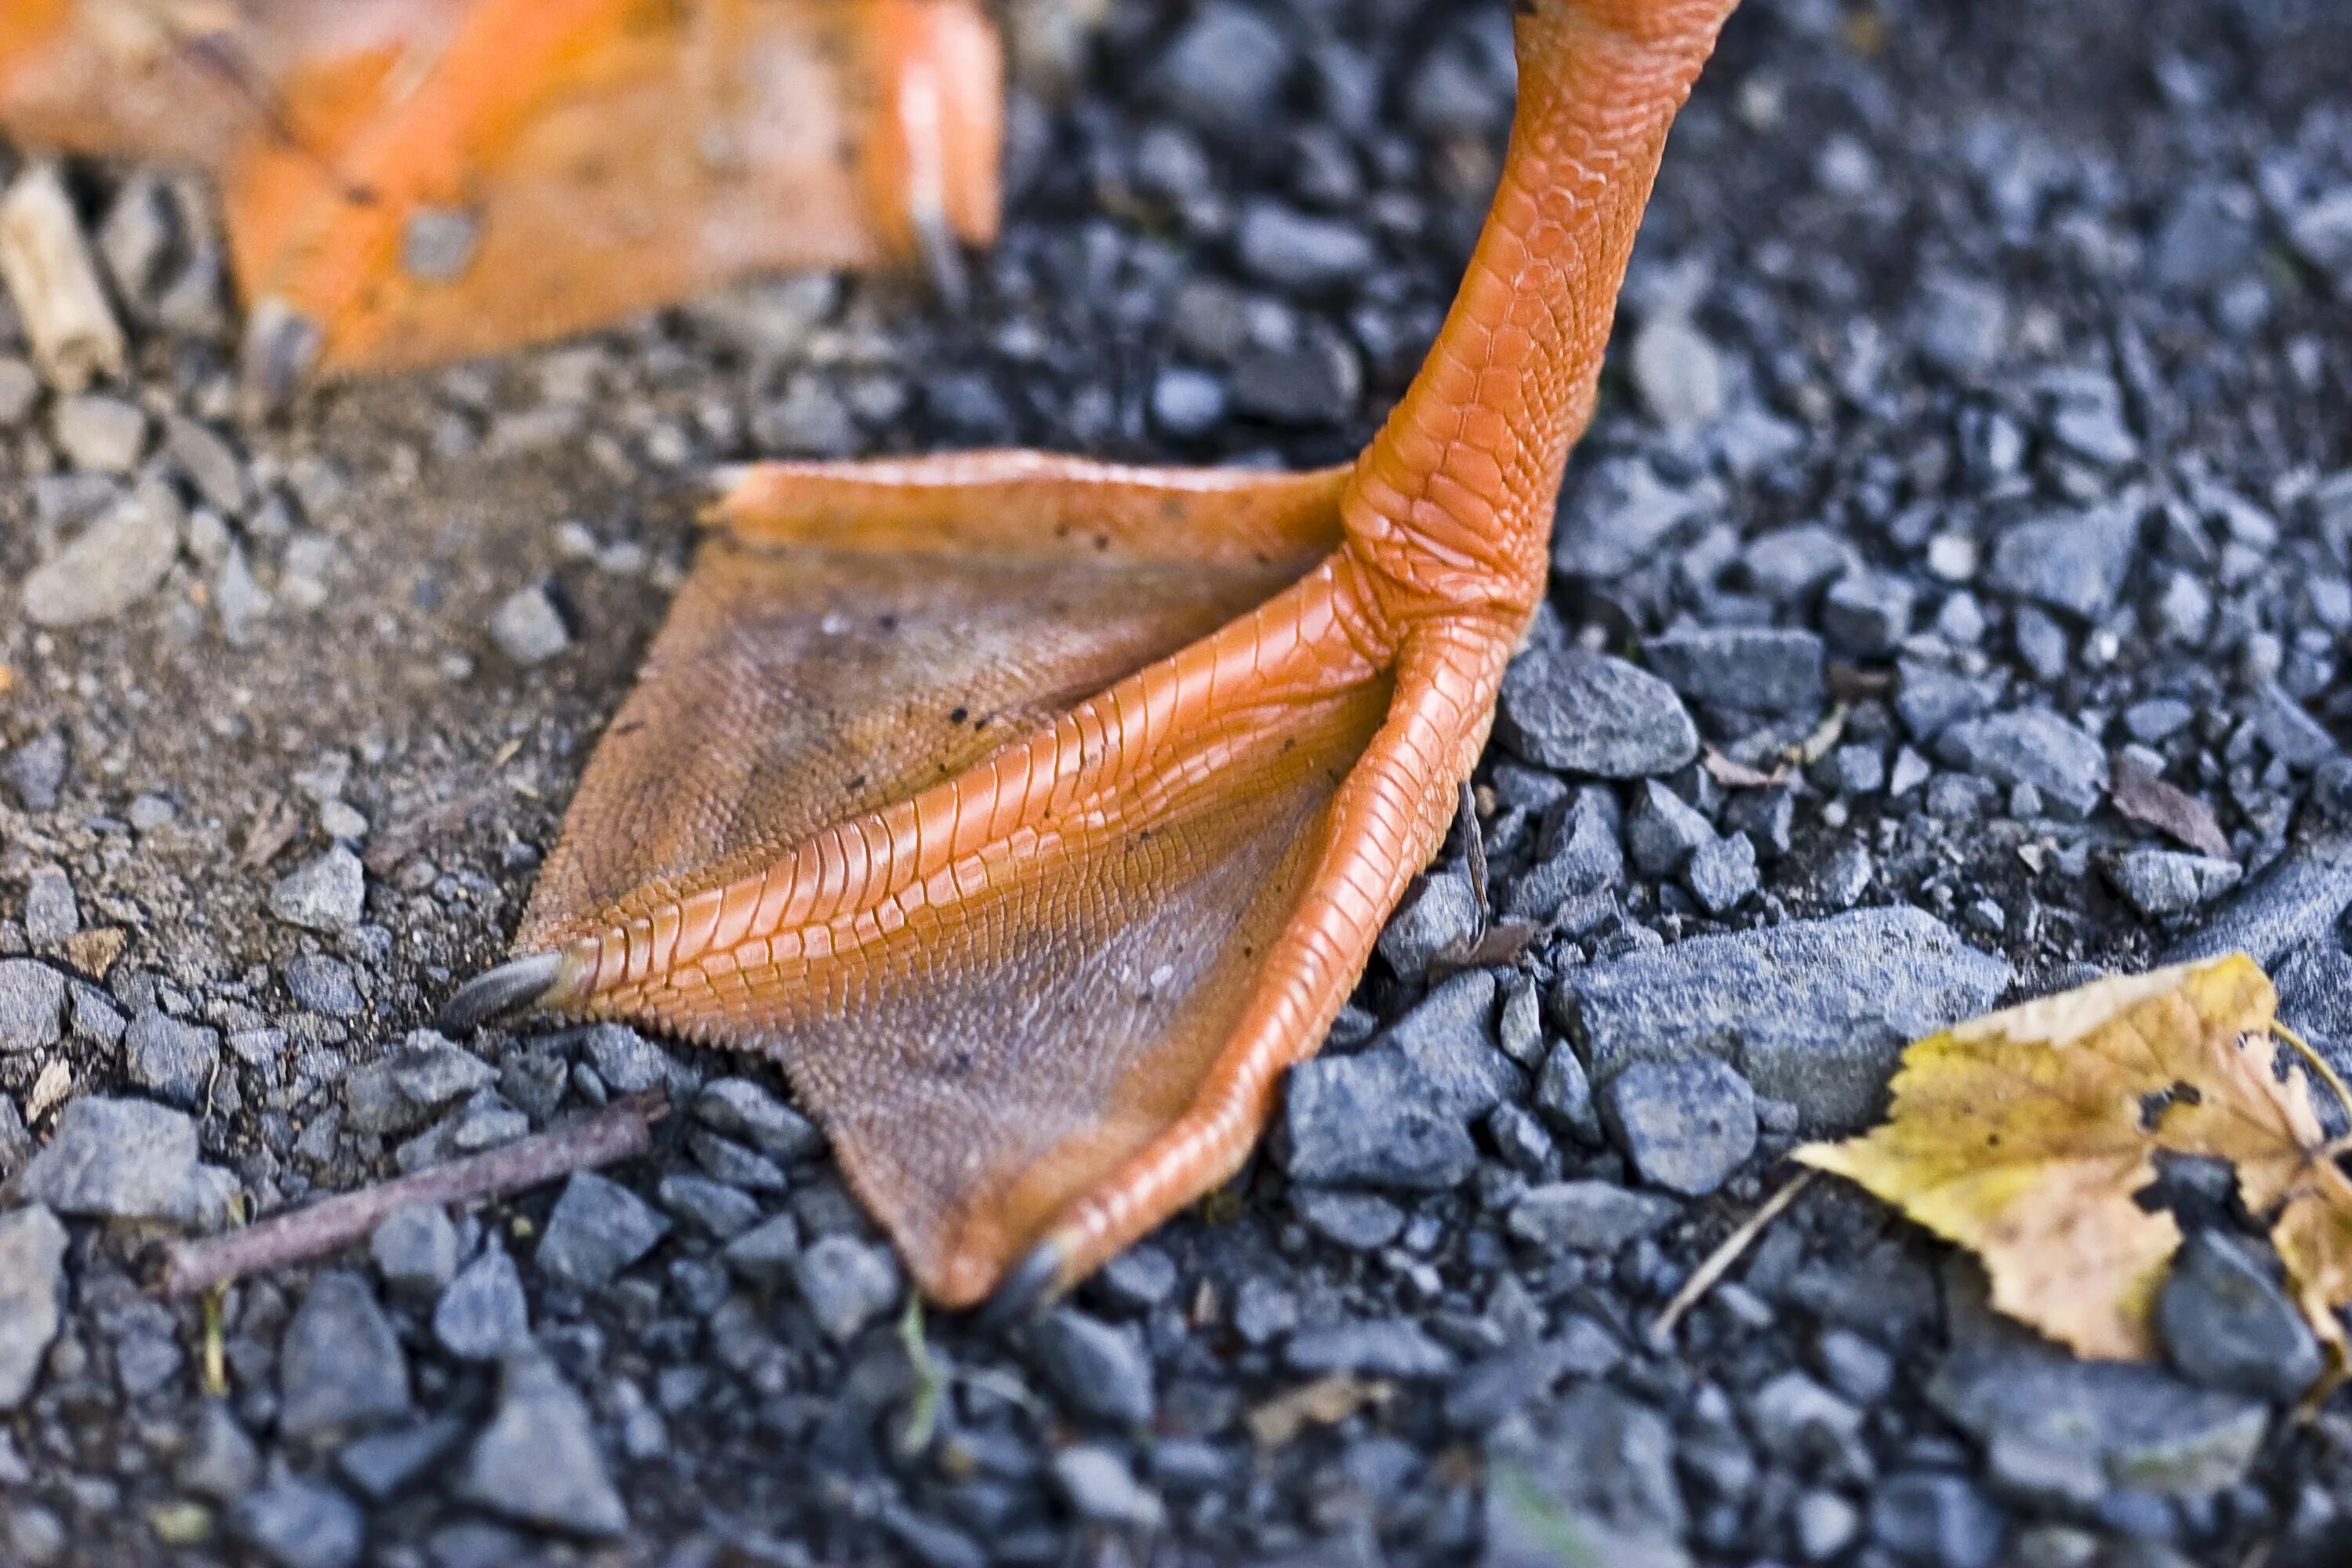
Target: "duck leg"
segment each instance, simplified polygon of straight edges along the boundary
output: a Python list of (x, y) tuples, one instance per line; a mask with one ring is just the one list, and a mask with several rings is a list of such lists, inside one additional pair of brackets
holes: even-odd
[(1265, 1124), (1281, 1071), (1314, 1051), (1362, 971), (1383, 920), (1440, 844), (1487, 733), (1502, 673), (1543, 592), (1551, 511), (1568, 449), (1588, 419), (1619, 285), (1671, 121), (1710, 49), (1731, 0), (1522, 0), (1520, 107), (1500, 191), (1455, 307), (1423, 373), (1370, 448), (1348, 469), (1281, 478), (1126, 469), (1003, 452), (887, 464), (756, 468), (738, 479), (640, 682), (595, 757), (517, 940), (518, 960), (457, 997), (459, 1021), (519, 1000), (572, 1016), (626, 1018), (777, 1058), (929, 1295), (950, 1305), (1058, 1291), (1236, 1170)]

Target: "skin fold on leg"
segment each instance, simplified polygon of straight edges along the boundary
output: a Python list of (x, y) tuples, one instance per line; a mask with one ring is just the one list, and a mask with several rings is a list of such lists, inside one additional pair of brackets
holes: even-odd
[(311, 324), (322, 373), (399, 370), (578, 331), (764, 268), (904, 265), (996, 236), (1003, 69), (996, 32), (972, 0), (11, 0), (0, 8), (0, 127), (37, 145), (156, 157), (208, 169), (220, 178), (236, 282), (248, 308), (267, 302)]
[(1283, 1071), (1315, 1050), (1363, 970), (1381, 924), (1440, 844), (1487, 734), (1503, 671), (1542, 594), (1552, 510), (1569, 449), (1589, 419), (1619, 286), (1671, 121), (1711, 48), (1731, 0), (1521, 0), (1521, 100), (1500, 189), (1455, 306), (1421, 375), (1358, 463), (1323, 475), (1248, 476), (1123, 469), (1026, 453), (758, 468), (739, 475), (638, 686), (597, 752), (506, 965), (452, 1004), (461, 1022), (519, 1000), (576, 1016), (625, 1018), (777, 1058), (928, 1295), (950, 1306), (1057, 1292), (1238, 1169), (1266, 1123)]

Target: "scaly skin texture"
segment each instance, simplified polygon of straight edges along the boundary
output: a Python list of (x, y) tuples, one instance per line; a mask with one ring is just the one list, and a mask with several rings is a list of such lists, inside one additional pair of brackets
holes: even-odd
[[(1003, 68), (997, 38), (975, 0), (238, 0), (198, 5), (144, 0), (7, 0), (0, 5), (0, 127), (30, 144), (151, 156), (205, 168), (220, 177), (238, 288), (248, 306), (269, 300), (315, 327), (322, 372), (385, 371), (480, 353), (601, 324), (756, 269), (905, 263), (955, 238), (984, 245), (996, 234)], [(442, 233), (440, 255), (420, 272), (408, 241), (418, 217)]]
[(1066, 1286), (1239, 1168), (1267, 1121), (1282, 1071), (1317, 1049), (1410, 879), (1433, 856), (1487, 734), (1503, 669), (1542, 595), (1552, 510), (1569, 450), (1589, 419), (1617, 292), (1671, 121), (1709, 52), (1732, 0), (1524, 0), (1517, 19), (1522, 98), (1501, 188), (1454, 308), (1423, 371), (1371, 447), (1349, 469), (1284, 479), (1121, 469), (1023, 453), (866, 465), (764, 467), (740, 479), (631, 701), (598, 752), (516, 944), (552, 971), (541, 1005), (580, 1016), (626, 1017), (778, 1058), (929, 1294), (948, 1304)]

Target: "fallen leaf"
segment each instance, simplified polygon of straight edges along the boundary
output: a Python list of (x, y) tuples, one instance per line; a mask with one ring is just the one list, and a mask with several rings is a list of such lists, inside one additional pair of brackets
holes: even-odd
[(2252, 959), (2236, 953), (2209, 963), (2105, 980), (1959, 1025), (1911, 1045), (1895, 1081), (1889, 1121), (1862, 1138), (1801, 1148), (1797, 1160), (1850, 1178), (1985, 1261), (1996, 1307), (2087, 1356), (2142, 1360), (2154, 1353), (2153, 1308), (2180, 1234), (2169, 1214), (2142, 1210), (2135, 1195), (2154, 1178), (2157, 1150), (2231, 1161), (2248, 1210), (2267, 1216), (2297, 1305), (2341, 1364), (2345, 1336), (2334, 1310), (2352, 1299), (2352, 1190), (2315, 1116), (2303, 1073), (2278, 1071), (2274, 989)]
[(2231, 848), (2210, 807), (2199, 798), (2169, 784), (2126, 752), (2117, 752), (2111, 760), (2111, 793), (2117, 809), (2128, 818), (2158, 828), (2201, 854), (2222, 859), (2233, 859)]
[(1287, 1446), (1310, 1426), (1336, 1425), (1370, 1406), (1385, 1403), (1394, 1395), (1394, 1387), (1382, 1382), (1363, 1380), (1343, 1372), (1325, 1376), (1265, 1404), (1250, 1414), (1246, 1422), (1259, 1447), (1269, 1450)]
[(75, 968), (93, 980), (103, 981), (124, 949), (127, 940), (126, 932), (119, 928), (100, 928), (78, 931), (67, 938), (64, 944), (67, 956)]

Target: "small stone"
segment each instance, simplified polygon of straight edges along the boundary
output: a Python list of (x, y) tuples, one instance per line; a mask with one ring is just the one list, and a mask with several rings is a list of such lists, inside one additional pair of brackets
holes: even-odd
[(1406, 1217), (1396, 1205), (1374, 1194), (1328, 1188), (1294, 1187), (1291, 1204), (1310, 1230), (1339, 1246), (1359, 1251), (1373, 1251), (1392, 1242), (1403, 1229)]
[(720, 1255), (728, 1267), (740, 1276), (759, 1284), (777, 1284), (788, 1278), (801, 1248), (798, 1223), (792, 1215), (776, 1215), (730, 1241)]
[(5, 762), (0, 762), (0, 782), (6, 783), (23, 810), (38, 815), (55, 810), (68, 768), (68, 747), (63, 731), (54, 729), (46, 731), (7, 752)]
[(1108, 1447), (1081, 1444), (1066, 1447), (1053, 1457), (1052, 1466), (1055, 1481), (1075, 1512), (1084, 1520), (1150, 1532), (1158, 1531), (1164, 1523), (1165, 1510), (1158, 1496), (1137, 1480), (1124, 1460)]
[(887, 1247), (870, 1245), (846, 1236), (830, 1236), (813, 1243), (793, 1261), (793, 1280), (820, 1329), (836, 1343), (845, 1342), (898, 1302), (902, 1284), (896, 1258)]
[(1355, 353), (1345, 341), (1328, 331), (1309, 331), (1300, 342), (1283, 348), (1252, 348), (1244, 351), (1234, 361), (1230, 384), (1234, 404), (1240, 412), (1280, 425), (1309, 428), (1338, 424), (1350, 416), (1362, 392), (1363, 370)]
[(1810, 1132), (1848, 1131), (1874, 1121), (1899, 1055), (1908, 1042), (1987, 1010), (2011, 982), (2008, 963), (1968, 947), (1936, 919), (1914, 908), (1895, 906), (1683, 942), (1660, 952), (1639, 953), (1565, 972), (1553, 994), (1552, 1012), (1570, 1027), (1594, 1080), (1605, 1083), (1634, 1059), (1685, 1060), (1709, 1054), (1729, 1059), (1763, 1094), (1804, 1105)]
[(1591, 1146), (1601, 1142), (1602, 1129), (1589, 1079), (1573, 1048), (1565, 1043), (1553, 1046), (1538, 1078), (1535, 1098), (1536, 1109), (1553, 1128)]
[(331, 1484), (288, 1476), (246, 1496), (230, 1510), (231, 1530), (278, 1568), (355, 1568), (364, 1548), (365, 1525), (358, 1507)]
[(2261, 1267), (2242, 1248), (2211, 1231), (2192, 1232), (2176, 1257), (2158, 1300), (2158, 1321), (2175, 1366), (2200, 1384), (2248, 1394), (2284, 1404), (2299, 1398), (2319, 1374), (2323, 1363), (2317, 1341), (2270, 1270)]
[(1260, 280), (1294, 294), (1314, 295), (1361, 281), (1378, 264), (1378, 248), (1369, 234), (1352, 223), (1305, 214), (1276, 202), (1254, 201), (1244, 210), (1237, 236), (1237, 252), (1244, 270)]
[(304, 1009), (331, 1017), (350, 1018), (360, 1016), (366, 1009), (350, 965), (329, 955), (305, 953), (288, 959), (282, 972), (289, 994)]
[(1922, 285), (1912, 326), (1921, 353), (1929, 364), (1958, 379), (1980, 376), (1999, 363), (2007, 352), (2011, 326), (2008, 297), (1999, 287), (1948, 272), (1930, 276)]
[(147, 481), (116, 503), (25, 580), (20, 599), (26, 620), (39, 626), (60, 627), (111, 620), (152, 593), (168, 574), (177, 555), (184, 514), (175, 496), (163, 484)]
[[(37, 947), (50, 947), (65, 942), (80, 929), (79, 904), (70, 879), (57, 867), (37, 868), (27, 878), (22, 924), (27, 940)], [(0, 1040), (5, 1040), (5, 1026), (0, 1026)]]
[(815, 1151), (823, 1145), (823, 1137), (814, 1125), (754, 1081), (739, 1078), (715, 1079), (702, 1088), (694, 1103), (695, 1117), (721, 1133), (748, 1141), (772, 1159), (788, 1163)]
[(1862, 1517), (1857, 1508), (1834, 1492), (1811, 1489), (1799, 1496), (1792, 1516), (1800, 1555), (1806, 1563), (1825, 1563), (1844, 1551), (1861, 1531)]
[(2291, 849), (2231, 897), (2198, 931), (2168, 947), (2159, 958), (2166, 964), (2200, 961), (2242, 951), (2264, 967), (2273, 966), (2289, 951), (2328, 933), (2352, 903), (2352, 838), (2321, 835)]
[(259, 1449), (225, 1403), (216, 1399), (207, 1399), (200, 1405), (187, 1449), (174, 1467), (174, 1479), (183, 1489), (220, 1502), (232, 1502), (252, 1489), (261, 1471)]
[(1288, 1173), (1295, 1181), (1314, 1184), (1353, 1184), (1421, 1190), (1440, 1190), (1456, 1185), (1475, 1168), (1478, 1155), (1461, 1118), (1444, 1110), (1424, 1077), (1398, 1053), (1377, 1050), (1352, 1057), (1321, 1057), (1296, 1066), (1288, 1075), (1282, 1121)]
[(1162, 431), (1180, 439), (1196, 439), (1215, 430), (1226, 418), (1230, 401), (1223, 380), (1205, 371), (1181, 366), (1163, 369), (1154, 379), (1150, 398), (1153, 421)]
[(1683, 314), (1656, 314), (1635, 333), (1631, 351), (1631, 368), (1635, 388), (1650, 416), (1671, 433), (1688, 433), (1721, 415), (1727, 398), (1727, 380), (1719, 352)]
[(205, 1217), (212, 1189), (208, 1167), (198, 1166), (195, 1124), (184, 1113), (146, 1100), (85, 1097), (69, 1101), (59, 1114), (55, 1135), (17, 1178), (18, 1196), (66, 1215), (194, 1223)]
[(1638, 1193), (1601, 1181), (1570, 1181), (1530, 1188), (1513, 1206), (1507, 1226), (1512, 1236), (1546, 1252), (1566, 1249), (1612, 1252), (1631, 1241), (1655, 1234), (1681, 1211), (1678, 1202), (1657, 1194)]
[(551, 1278), (582, 1290), (601, 1289), (621, 1271), (648, 1252), (668, 1232), (671, 1223), (625, 1187), (592, 1173), (581, 1172), (572, 1175), (551, 1212), (535, 1256), (535, 1267)]
[(1843, 651), (1860, 658), (1876, 658), (1891, 652), (1908, 633), (1914, 612), (1915, 595), (1909, 583), (1899, 577), (1872, 572), (1848, 575), (1832, 585), (1822, 602), (1820, 621), (1830, 641)]
[(680, 1173), (663, 1177), (656, 1194), (662, 1207), (682, 1222), (720, 1241), (728, 1240), (758, 1224), (761, 1215), (758, 1202), (747, 1193), (705, 1177)]
[(357, 927), (364, 912), (365, 872), (360, 858), (345, 847), (338, 844), (278, 880), (268, 892), (268, 910), (276, 919), (301, 929), (336, 935)]
[(1150, 1423), (1156, 1405), (1151, 1359), (1139, 1337), (1131, 1331), (1117, 1328), (1066, 1308), (1039, 1321), (1026, 1338), (1027, 1351), (1038, 1372), (1067, 1407), (1084, 1418), (1136, 1426)]
[(2032, 784), (2053, 807), (2078, 819), (2089, 816), (2110, 783), (2107, 753), (2095, 740), (2053, 710), (2034, 709), (1967, 721), (1946, 731), (1937, 739), (1937, 752), (1948, 765), (1964, 769), (2001, 786)]
[(1554, 566), (1564, 577), (1603, 580), (1617, 578), (1648, 560), (1679, 526), (1710, 510), (1721, 498), (1720, 489), (1707, 484), (1679, 490), (1663, 482), (1647, 461), (1632, 458), (1599, 462), (1565, 492), (1555, 531)]
[(2155, 920), (2180, 914), (2211, 901), (2238, 884), (2242, 871), (2236, 862), (2188, 853), (2144, 847), (2128, 852), (2108, 865), (2107, 877), (2114, 888), (2144, 916)]
[(128, 476), (136, 468), (144, 450), (148, 430), (148, 416), (137, 405), (111, 395), (91, 393), (64, 398), (56, 405), (52, 416), (52, 435), (75, 468)]
[(35, 1205), (0, 1215), (0, 1411), (14, 1411), (25, 1402), (37, 1381), (45, 1354), (60, 1328), (66, 1283), (63, 1259), (68, 1238), (64, 1227), (47, 1209)]
[(289, 1436), (304, 1437), (399, 1416), (410, 1409), (407, 1363), (395, 1331), (365, 1280), (357, 1274), (334, 1270), (317, 1278), (290, 1322), (279, 1354), (280, 1429)]
[(1598, 1099), (1604, 1126), (1643, 1181), (1686, 1196), (1704, 1196), (1718, 1189), (1755, 1150), (1757, 1129), (1753, 1091), (1747, 1079), (1720, 1060), (1709, 1058), (1677, 1063), (1636, 1062), (1612, 1079)]
[(174, 1105), (194, 1107), (218, 1068), (220, 1040), (216, 1030), (179, 1021), (152, 1007), (141, 1011), (131, 1021), (122, 1042), (130, 1082)]
[(454, 1276), (458, 1267), (460, 1247), (457, 1231), (444, 1209), (437, 1204), (412, 1204), (393, 1213), (378, 1224), (370, 1237), (370, 1253), (388, 1288), (419, 1297), (429, 1297), (440, 1291)]
[(1507, 672), (1502, 689), (1497, 732), (1506, 747), (1526, 761), (1563, 772), (1622, 780), (1668, 773), (1696, 759), (1699, 744), (1696, 730), (1672, 687), (1622, 659), (1583, 650), (1537, 648), (1519, 657)]
[(1391, 918), (1379, 939), (1378, 950), (1400, 978), (1417, 983), (1425, 978), (1430, 961), (1441, 953), (1462, 949), (1476, 939), (1483, 915), (1465, 867), (1456, 864), (1428, 872), (1411, 899)]
[(499, 604), (491, 616), (490, 634), (503, 653), (514, 664), (526, 669), (546, 662), (563, 653), (571, 644), (571, 633), (563, 616), (545, 587), (535, 585), (515, 591)]
[(180, 469), (189, 477), (205, 500), (221, 512), (236, 516), (245, 511), (253, 500), (240, 455), (226, 438), (201, 422), (173, 412), (165, 417), (166, 449)]
[(490, 1361), (521, 1346), (529, 1341), (529, 1309), (518, 1269), (509, 1254), (493, 1244), (458, 1273), (441, 1292), (431, 1321), (435, 1338), (449, 1353), (463, 1360)]
[(1719, 917), (1730, 913), (1759, 887), (1755, 844), (1747, 837), (1736, 834), (1701, 845), (1685, 869), (1684, 881), (1703, 909)]
[(1854, 552), (1844, 533), (1825, 524), (1811, 523), (1773, 530), (1748, 540), (1738, 555), (1738, 571), (1755, 593), (1779, 603), (1801, 601), (1854, 563)]
[(1626, 820), (1625, 838), (1634, 868), (1647, 878), (1666, 878), (1676, 874), (1700, 847), (1717, 839), (1712, 824), (1664, 784), (1652, 779), (1636, 787), (1633, 806)]
[(64, 974), (46, 964), (30, 959), (0, 959), (0, 1055), (45, 1049), (57, 1044), (64, 1036), (68, 986)]
[(516, 1521), (593, 1537), (615, 1536), (628, 1528), (627, 1511), (606, 1470), (583, 1401), (544, 1357), (532, 1350), (510, 1354), (501, 1368), (499, 1405), (473, 1447), (459, 1490), (470, 1500)]
[(443, 1415), (358, 1439), (342, 1447), (335, 1455), (336, 1468), (370, 1502), (381, 1504), (400, 1494), (451, 1454), (467, 1435), (468, 1423), (454, 1415)]
[[(1533, 1411), (1526, 1423), (1504, 1423), (1489, 1436), (1486, 1448), (1488, 1474), (1513, 1477), (1517, 1485), (1489, 1487), (1486, 1511), (1487, 1562), (1496, 1565), (1587, 1561), (1611, 1568), (1687, 1568), (1694, 1559), (1683, 1543), (1689, 1526), (1675, 1471), (1675, 1435), (1660, 1414), (1604, 1384), (1586, 1383)], [(1572, 1521), (1578, 1552), (1565, 1558), (1557, 1549), (1562, 1521)]]
[(1513, 882), (1504, 906), (1507, 917), (1549, 923), (1571, 901), (1591, 896), (1618, 883), (1624, 874), (1625, 859), (1622, 840), (1622, 812), (1613, 789), (1592, 784), (1578, 789), (1549, 827), (1538, 862)]
[(635, 1031), (621, 1025), (604, 1024), (590, 1030), (583, 1046), (586, 1058), (608, 1089), (618, 1094), (638, 1093), (667, 1084), (677, 1070), (667, 1053)]
[(1379, 1321), (1345, 1322), (1294, 1334), (1286, 1348), (1284, 1361), (1292, 1371), (1310, 1374), (1346, 1373), (1402, 1379), (1444, 1378), (1454, 1369), (1454, 1357), (1412, 1321), (1401, 1318)]
[(1874, 1490), (1870, 1506), (1871, 1538), (1906, 1561), (1942, 1568), (1990, 1568), (2001, 1548), (2006, 1518), (1963, 1477), (1935, 1473), (1907, 1473), (1887, 1478)]
[(2016, 524), (2004, 531), (1995, 543), (1987, 580), (1992, 588), (2057, 609), (2086, 621), (2097, 621), (2116, 605), (2138, 549), (2140, 528), (2136, 510), (2118, 505), (2081, 517), (2044, 520)]
[(2333, 736), (2274, 680), (2263, 680), (2249, 694), (2248, 721), (2271, 754), (2293, 768), (2311, 769), (2337, 756), (2340, 751)]
[(1499, 1100), (1523, 1093), (1527, 1081), (1518, 1068), (1491, 1041), (1496, 981), (1490, 971), (1472, 970), (1446, 980), (1387, 1031), (1375, 1047), (1402, 1056), (1426, 1081), (1443, 1112), (1465, 1121), (1483, 1114)]
[(1826, 652), (1821, 637), (1808, 631), (1748, 627), (1685, 629), (1649, 639), (1643, 649), (1645, 665), (1683, 696), (1708, 708), (1767, 714), (1807, 713), (1818, 709), (1826, 698)]

